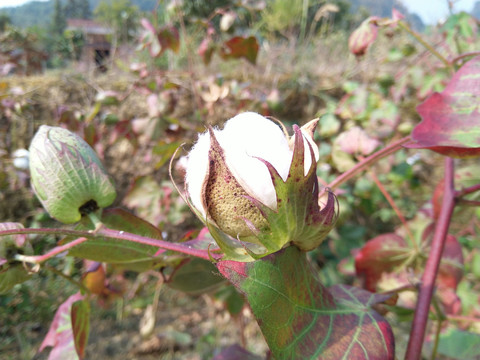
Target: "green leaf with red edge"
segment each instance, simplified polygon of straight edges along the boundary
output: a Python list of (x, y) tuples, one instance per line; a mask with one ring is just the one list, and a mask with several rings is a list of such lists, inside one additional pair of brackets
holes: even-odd
[[(154, 256), (160, 249), (157, 247), (129, 241), (96, 236), (81, 244), (69, 250), (69, 255), (100, 262), (104, 262), (112, 264), (116, 266), (139, 272), (159, 266), (163, 263), (163, 260)], [(102, 223), (107, 227), (116, 230), (128, 232), (156, 239), (162, 239), (161, 231), (146, 221), (120, 208), (111, 208), (103, 211), (101, 219)], [(87, 221), (81, 223), (77, 226), (77, 230), (89, 230), (92, 226)], [(71, 237), (67, 237), (60, 243), (66, 243), (75, 239)]]
[(255, 64), (257, 58), (259, 47), (257, 40), (254, 36), (246, 37), (236, 36), (225, 42), (224, 43), (221, 49), (220, 54), (223, 59), (233, 59), (243, 58), (247, 59), (250, 63)]
[(89, 333), (89, 329), (90, 303), (85, 299), (82, 301), (78, 301), (73, 303), (71, 309), (71, 319), (74, 341), (76, 351), (80, 358), (83, 359), (85, 355), (85, 348), (88, 342)]
[(480, 113), (478, 102), (480, 95), (480, 56), (477, 56), (461, 67), (441, 93), (434, 93), (424, 102), (416, 108), (423, 120), (414, 129), (412, 133), (413, 143), (407, 147), (429, 149), (444, 155), (461, 158), (480, 156)]
[(158, 32), (158, 38), (161, 48), (161, 54), (167, 49), (171, 49), (173, 52), (178, 53), (180, 44), (179, 39), (179, 35), (178, 31), (175, 27), (171, 26), (165, 26), (160, 28)]
[(409, 255), (409, 250), (405, 241), (402, 237), (394, 233), (386, 233), (378, 236), (368, 241), (355, 255), (355, 265), (356, 273), (364, 282), (364, 287), (370, 291), (376, 291), (376, 285), (384, 272), (389, 272), (406, 260)]
[(144, 32), (142, 38), (143, 48), (148, 47), (151, 57), (157, 57), (161, 55), (168, 49), (170, 49), (175, 52), (178, 52), (179, 48), (179, 35), (178, 31), (175, 27), (171, 26), (166, 26), (162, 27), (157, 30), (146, 18), (141, 19), (141, 24), (144, 28)]
[(55, 315), (49, 330), (39, 349), (39, 353), (49, 346), (53, 347), (49, 355), (49, 360), (76, 359), (83, 359), (86, 345), (88, 341), (89, 323), (90, 306), (87, 300), (80, 293), (76, 293), (68, 298), (58, 309)]
[(348, 286), (338, 286), (328, 291), (319, 281), (314, 270), (310, 265), (304, 252), (300, 252), (296, 247), (292, 246), (254, 262), (244, 263), (229, 260), (217, 262), (217, 266), (220, 272), (245, 294), (273, 355), (277, 359), (354, 359), (385, 360), (394, 359), (394, 340), (391, 328), (387, 321), (371, 309), (372, 305), (387, 300), (389, 296), (375, 294)]

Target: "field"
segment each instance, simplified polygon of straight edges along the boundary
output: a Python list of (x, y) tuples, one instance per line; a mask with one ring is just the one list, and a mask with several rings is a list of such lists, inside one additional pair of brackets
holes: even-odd
[[(53, 256), (39, 266), (18, 260), (25, 254), (41, 255), (74, 239), (64, 236), (68, 230), (94, 231), (85, 215), (77, 226), (60, 224), (44, 209), (31, 187), (30, 171), (15, 162), (15, 150), (27, 149), (40, 125), (61, 126), (81, 136), (95, 151), (115, 185), (116, 199), (105, 211), (101, 220), (111, 228), (173, 243), (211, 240), (216, 237), (202, 232), (204, 226), (183, 200), (185, 157), (199, 134), (209, 126), (222, 127), (226, 120), (250, 110), (280, 120), (292, 135), (292, 124), (305, 125), (312, 119), (320, 118), (313, 137), (320, 156), (315, 176), (322, 189), (327, 185), (335, 192), (338, 217), (325, 240), (306, 255), (319, 282), (327, 287), (342, 284), (356, 286), (378, 294), (394, 294), (395, 301), (379, 301), (374, 307), (391, 325), (396, 358), (408, 357), (410, 334), (424, 274), (428, 273), (437, 231), (445, 206), (445, 158), (455, 157), (456, 207), (447, 222), (446, 249), (438, 254), (437, 281), (431, 308), (428, 303), (422, 359), (477, 359), (480, 354), (474, 347), (480, 333), (480, 249), (476, 187), (479, 182), (477, 148), (466, 133), (452, 131), (463, 145), (437, 143), (433, 146), (404, 147), (422, 118), (417, 107), (452, 84), (463, 90), (453, 75), (475, 59), (478, 36), (477, 21), (466, 14), (459, 14), (422, 34), (414, 33), (402, 19), (377, 19), (360, 25), (376, 31), (369, 43), (367, 34), (359, 35), (360, 51), (350, 36), (353, 30), (337, 29), (327, 21), (319, 29), (298, 35), (298, 27), (235, 36), (227, 32), (208, 33), (203, 28), (181, 22), (158, 28), (144, 21), (144, 36), (118, 48), (106, 64), (106, 73), (77, 60), (65, 67), (27, 76), (14, 74), (0, 78), (0, 222), (22, 223), (26, 228), (57, 229), (57, 234), (28, 234), (29, 245), (14, 254), (4, 246), (0, 252), (0, 296), (0, 359), (48, 359), (48, 350), (37, 353), (58, 308), (80, 289), (88, 295), (89, 339), (86, 345), (71, 335), (87, 359), (237, 359), (264, 359), (272, 351), (274, 357), (283, 358), (254, 314), (258, 309), (234, 288), (243, 286), (226, 280), (209, 261), (195, 262), (183, 254), (168, 252), (155, 259), (151, 248), (132, 245), (133, 252), (148, 255), (150, 263), (138, 258), (122, 262), (112, 244), (102, 243)], [(13, 280), (5, 275), (14, 268), (24, 281)], [(217, 354), (226, 347), (230, 352), (223, 357)]]

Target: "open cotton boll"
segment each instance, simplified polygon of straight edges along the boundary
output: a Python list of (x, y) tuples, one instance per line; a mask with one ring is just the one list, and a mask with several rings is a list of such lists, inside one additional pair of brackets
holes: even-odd
[(240, 184), (250, 195), (272, 209), (276, 209), (276, 195), (269, 172), (266, 166), (259, 158), (269, 162), (277, 171), (284, 181), (286, 180), (289, 170), (293, 153), (289, 148), (287, 139), (279, 126), (273, 122), (256, 113), (246, 112), (236, 116), (228, 121), (223, 130), (215, 133), (218, 141), (224, 151), (227, 166)]

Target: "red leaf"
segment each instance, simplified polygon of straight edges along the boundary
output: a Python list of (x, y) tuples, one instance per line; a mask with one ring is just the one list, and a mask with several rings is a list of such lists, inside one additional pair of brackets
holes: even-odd
[(243, 57), (253, 64), (255, 64), (258, 53), (259, 47), (258, 43), (255, 37), (251, 36), (247, 38), (238, 36), (232, 38), (224, 43), (220, 54), (223, 59), (239, 58)]
[(404, 239), (398, 235), (393, 233), (389, 233), (380, 235), (368, 241), (355, 256), (355, 266), (357, 275), (363, 278), (365, 282), (365, 288), (370, 291), (375, 291), (377, 282), (381, 277), (383, 272), (388, 272), (403, 262), (408, 255), (407, 253), (409, 250)]
[(58, 309), (48, 332), (40, 347), (39, 352), (43, 351), (44, 348), (50, 346), (53, 348), (49, 355), (49, 360), (76, 359), (82, 359), (84, 355), (84, 350), (88, 339), (89, 317), (89, 304), (80, 293), (76, 293), (68, 298)]
[(480, 95), (480, 55), (465, 64), (452, 78), (449, 83), (441, 93), (434, 93), (424, 102), (416, 108), (423, 120), (415, 127), (412, 133), (412, 139), (416, 142), (407, 147), (430, 149), (444, 155), (463, 158), (480, 156), (480, 112), (478, 108), (478, 99)]

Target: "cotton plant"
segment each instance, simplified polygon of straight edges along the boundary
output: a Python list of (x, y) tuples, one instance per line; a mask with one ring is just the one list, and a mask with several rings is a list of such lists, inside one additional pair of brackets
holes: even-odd
[[(26, 229), (18, 224), (8, 224), (0, 229), (0, 235), (52, 234), (65, 236), (58, 245), (43, 255), (33, 255), (22, 241), (4, 241), (4, 250), (0, 254), (0, 293), (8, 291), (17, 283), (25, 281), (48, 259), (69, 255), (100, 263), (108, 263), (135, 271), (169, 268), (173, 270), (167, 280), (168, 285), (180, 281), (180, 289), (185, 286), (176, 274), (191, 263), (192, 268), (183, 271), (196, 279), (188, 279), (188, 285), (223, 282), (220, 274), (243, 293), (253, 312), (273, 356), (277, 359), (336, 359), (339, 353), (347, 351), (348, 358), (358, 358), (359, 352), (367, 349), (372, 359), (394, 359), (393, 335), (387, 322), (371, 309), (371, 305), (387, 300), (391, 295), (379, 295), (341, 285), (328, 289), (319, 282), (316, 270), (311, 266), (307, 253), (320, 245), (335, 224), (339, 210), (335, 195), (328, 188), (320, 189), (316, 173), (318, 150), (313, 138), (318, 118), (301, 127), (294, 125), (291, 137), (281, 123), (252, 112), (244, 112), (227, 121), (222, 129), (210, 127), (200, 135), (187, 156), (185, 182), (185, 190), (180, 192), (193, 211), (204, 223), (217, 245), (212, 246), (211, 238), (203, 235), (187, 242), (163, 241), (161, 230), (124, 209), (110, 207), (116, 196), (114, 184), (100, 160), (90, 146), (76, 134), (59, 127), (40, 126), (29, 148), (29, 165), (33, 190), (50, 216), (66, 225), (56, 229)], [(84, 283), (82, 291), (72, 295), (60, 306), (55, 317), (65, 319), (65, 324), (54, 321), (41, 347), (54, 346), (52, 353), (60, 352), (66, 344), (82, 359), (87, 344), (90, 301), (98, 293), (106, 292), (105, 281), (94, 284)], [(340, 334), (343, 342), (335, 341)]]
[(294, 126), (294, 134), (290, 138), (282, 125), (253, 112), (244, 112), (227, 121), (223, 129), (209, 128), (207, 132), (200, 134), (198, 140), (189, 153), (185, 179), (187, 199), (193, 210), (210, 230), (216, 242), (228, 258), (244, 261), (250, 261), (277, 251), (291, 244), (304, 251), (312, 250), (320, 244), (334, 225), (338, 214), (335, 197), (327, 188), (326, 204), (319, 204), (319, 187), (316, 174), (316, 163), (319, 158), (318, 149), (312, 137), (318, 120), (313, 120), (301, 128)]

